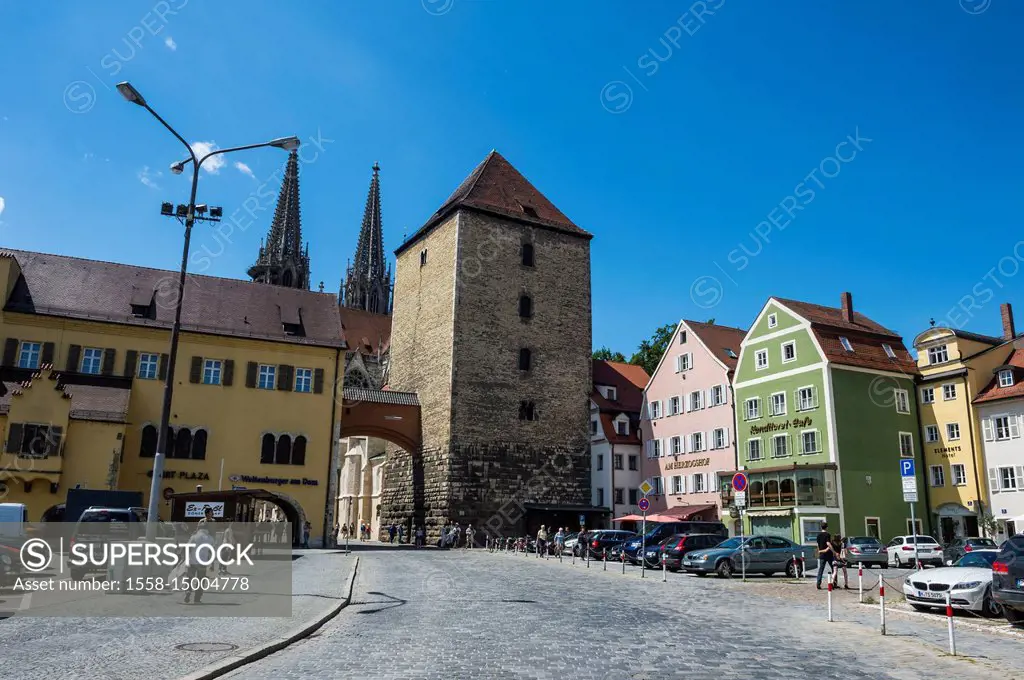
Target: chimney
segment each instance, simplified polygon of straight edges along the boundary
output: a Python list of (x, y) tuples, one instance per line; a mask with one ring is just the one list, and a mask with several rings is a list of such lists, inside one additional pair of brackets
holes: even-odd
[(841, 296), (841, 306), (843, 318), (847, 323), (853, 323), (854, 319), (853, 314), (852, 295), (848, 292), (843, 292)]
[(1015, 337), (1015, 329), (1012, 310), (1010, 303), (1003, 303), (1001, 306), (1001, 315), (1003, 331), (1003, 338), (1006, 340), (1013, 340)]

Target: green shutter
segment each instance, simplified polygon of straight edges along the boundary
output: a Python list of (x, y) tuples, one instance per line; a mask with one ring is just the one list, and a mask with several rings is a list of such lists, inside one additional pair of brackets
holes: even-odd
[(52, 365), (54, 360), (55, 346), (54, 342), (44, 342), (42, 348), (41, 365)]
[(3, 353), (2, 364), (5, 366), (12, 366), (16, 365), (17, 359), (17, 354), (19, 346), (19, 341), (14, 338), (7, 338), (5, 342)]
[(324, 371), (321, 367), (314, 370), (314, 381), (313, 389), (314, 393), (319, 394), (323, 393), (324, 385)]
[(79, 366), (82, 347), (78, 345), (70, 345), (66, 362), (66, 366), (65, 370), (68, 372), (76, 372), (79, 370)]
[(192, 356), (191, 359), (189, 378), (190, 383), (196, 384), (200, 382), (202, 376), (203, 358), (199, 356)]
[(104, 348), (103, 353), (102, 366), (101, 371), (102, 375), (112, 375), (113, 373), (116, 355), (116, 350), (112, 348)]
[(276, 386), (278, 390), (285, 391), (291, 391), (293, 382), (292, 377), (292, 373), (293, 367), (289, 365), (280, 365), (278, 368), (277, 384)]
[(223, 361), (223, 368), (222, 381), (224, 386), (231, 386), (233, 382), (234, 366), (234, 361), (229, 359)]
[(20, 423), (11, 423), (6, 448), (6, 452), (11, 453), (19, 453), (21, 448), (23, 433), (23, 425)]
[(132, 378), (135, 376), (138, 357), (138, 354), (136, 350), (126, 350), (125, 361), (123, 375), (126, 377)]
[(166, 380), (168, 371), (169, 354), (164, 353), (160, 355), (158, 367), (158, 380)]
[(257, 387), (257, 382), (258, 366), (256, 362), (251, 361), (247, 363), (246, 376), (246, 387), (253, 388)]

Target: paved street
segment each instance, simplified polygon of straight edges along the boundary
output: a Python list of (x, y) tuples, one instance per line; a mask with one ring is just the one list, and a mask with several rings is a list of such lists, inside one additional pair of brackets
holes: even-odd
[[(846, 593), (836, 598), (835, 623), (826, 623), (824, 596), (778, 578), (779, 596), (744, 583), (670, 574), (666, 584), (656, 572), (641, 580), (635, 571), (623, 576), (612, 564), (606, 573), (596, 561), (591, 566), (479, 551), (363, 552), (351, 605), (313, 637), (228, 676), (235, 678), (363, 677), (368, 678), (591, 678), (603, 680), (662, 677), (791, 679), (795, 677), (924, 678), (933, 676), (963, 678), (1020, 677), (1024, 670), (1020, 638), (965, 629), (958, 631), (959, 659), (945, 656), (946, 631), (943, 619), (894, 615), (888, 620), (890, 636), (879, 636), (876, 610), (856, 604)], [(800, 589), (805, 597), (782, 599), (785, 588)]]

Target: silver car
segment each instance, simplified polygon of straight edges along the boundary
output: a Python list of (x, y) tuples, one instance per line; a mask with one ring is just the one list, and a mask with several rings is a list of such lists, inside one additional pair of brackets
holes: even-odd
[(846, 545), (847, 564), (852, 567), (856, 567), (860, 564), (867, 568), (873, 567), (886, 568), (888, 564), (888, 553), (885, 547), (876, 537), (848, 537)]
[(947, 593), (953, 608), (977, 612), (985, 616), (996, 617), (1001, 615), (1003, 609), (992, 598), (992, 565), (999, 551), (990, 550), (976, 550), (964, 556), (952, 566), (915, 572), (906, 577), (903, 586), (904, 597), (915, 609), (922, 611), (932, 608), (945, 608)]

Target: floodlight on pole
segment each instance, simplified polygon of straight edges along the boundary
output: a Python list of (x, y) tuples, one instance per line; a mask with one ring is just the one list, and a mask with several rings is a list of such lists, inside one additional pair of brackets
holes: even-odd
[(299, 148), (301, 143), (298, 137), (294, 136), (279, 138), (268, 142), (268, 146), (279, 148), (289, 151), (293, 151)]
[(145, 99), (128, 81), (124, 81), (117, 84), (116, 87), (120, 94), (129, 102), (145, 107), (147, 106)]

